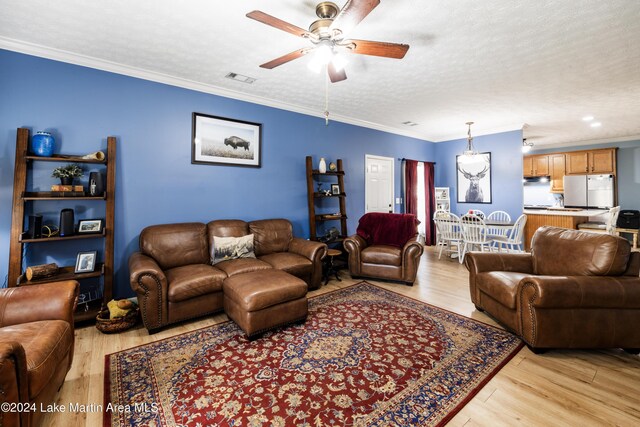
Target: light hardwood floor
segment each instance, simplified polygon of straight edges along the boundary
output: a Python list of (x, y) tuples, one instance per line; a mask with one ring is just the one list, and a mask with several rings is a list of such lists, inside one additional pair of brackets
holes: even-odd
[[(629, 355), (620, 350), (598, 351), (552, 351), (536, 356), (525, 347), (450, 421), (449, 426), (511, 426), (515, 425), (560, 426), (640, 425), (640, 357)], [(132, 330), (116, 335), (104, 335), (91, 326), (80, 328), (76, 331), (76, 345), (73, 365), (59, 394), (57, 402), (67, 407), (71, 404), (103, 404), (104, 368), (105, 355), (135, 346), (162, 339), (227, 320), (226, 314), (219, 315), (176, 326), (150, 336), (141, 325)], [(386, 288), (492, 325), (497, 323), (483, 313), (476, 311), (469, 298), (467, 270), (457, 262), (444, 257), (439, 261), (432, 248), (428, 248), (422, 258), (417, 281), (413, 287), (369, 280)], [(48, 414), (43, 426), (102, 426), (102, 412), (83, 413)], [(334, 280), (319, 290), (310, 292), (312, 296), (359, 282), (350, 278), (346, 270), (341, 270), (342, 283)]]

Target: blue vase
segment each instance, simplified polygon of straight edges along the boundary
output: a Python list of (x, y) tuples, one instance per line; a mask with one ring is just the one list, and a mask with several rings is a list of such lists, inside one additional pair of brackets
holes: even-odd
[(50, 157), (53, 155), (55, 147), (55, 140), (51, 134), (47, 132), (42, 131), (38, 131), (31, 139), (31, 150), (34, 155), (39, 156), (46, 157)]

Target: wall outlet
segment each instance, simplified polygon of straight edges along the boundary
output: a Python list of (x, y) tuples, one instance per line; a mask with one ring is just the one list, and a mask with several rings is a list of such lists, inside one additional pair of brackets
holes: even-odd
[(398, 198), (400, 197), (396, 198), (396, 199), (395, 203), (399, 205), (400, 204), (402, 204), (402, 198)]

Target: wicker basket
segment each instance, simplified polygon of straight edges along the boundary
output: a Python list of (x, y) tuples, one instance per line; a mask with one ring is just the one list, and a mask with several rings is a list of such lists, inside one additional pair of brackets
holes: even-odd
[(112, 319), (109, 318), (109, 310), (107, 309), (100, 312), (96, 318), (96, 327), (100, 332), (107, 333), (119, 333), (131, 328), (138, 322), (140, 311), (137, 306), (125, 316), (120, 318)]

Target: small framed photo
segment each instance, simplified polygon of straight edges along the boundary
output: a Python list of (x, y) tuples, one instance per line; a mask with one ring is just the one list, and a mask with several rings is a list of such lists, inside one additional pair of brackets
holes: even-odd
[(334, 195), (339, 195), (341, 194), (339, 184), (331, 184), (331, 193)]
[(90, 219), (88, 220), (80, 220), (78, 224), (78, 234), (101, 233), (103, 230), (103, 219)]
[(74, 273), (86, 273), (95, 271), (96, 263), (97, 251), (89, 251), (87, 252), (78, 252), (77, 257)]
[(223, 165), (232, 166), (261, 167), (261, 124), (239, 120), (208, 115), (194, 112), (192, 127), (192, 164)]

